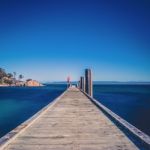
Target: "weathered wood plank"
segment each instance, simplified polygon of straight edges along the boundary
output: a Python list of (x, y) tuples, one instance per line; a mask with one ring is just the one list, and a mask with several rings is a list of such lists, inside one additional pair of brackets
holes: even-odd
[(27, 128), (10, 143), (5, 147), (5, 150), (35, 150), (33, 149), (40, 150), (80, 150), (115, 150), (134, 150), (138, 149), (124, 134), (121, 130), (104, 115), (102, 111), (97, 108), (82, 92), (75, 88), (70, 88), (53, 106), (47, 109), (45, 113), (41, 114), (35, 122)]

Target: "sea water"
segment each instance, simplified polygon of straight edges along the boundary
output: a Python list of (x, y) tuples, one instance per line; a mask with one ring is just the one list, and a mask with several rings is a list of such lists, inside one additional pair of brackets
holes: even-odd
[[(57, 97), (66, 89), (66, 85), (60, 84), (56, 84), (54, 85), (50, 85), (42, 87), (0, 87), (0, 137), (1, 137), (10, 131), (29, 118), (49, 103), (53, 101)], [(144, 132), (150, 135), (150, 85), (117, 85), (112, 84), (108, 85), (98, 84), (100, 85), (94, 85), (94, 98), (95, 98), (107, 107), (138, 128)]]
[(51, 102), (57, 97), (66, 89), (66, 85), (60, 85), (56, 84), (58, 85), (53, 85), (38, 87), (0, 87), (0, 137), (4, 136), (4, 135), (10, 131), (29, 118), (49, 103)]
[(119, 115), (130, 123), (135, 126), (142, 131), (149, 135), (150, 135), (150, 85), (130, 85), (122, 84), (124, 85), (110, 84), (111, 85), (106, 84), (104, 85), (94, 85), (94, 98), (110, 109), (114, 112)]

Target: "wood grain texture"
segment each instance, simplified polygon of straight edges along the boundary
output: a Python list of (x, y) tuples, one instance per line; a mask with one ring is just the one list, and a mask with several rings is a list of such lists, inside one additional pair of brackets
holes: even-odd
[(121, 130), (104, 115), (102, 111), (97, 108), (82, 92), (75, 88), (70, 88), (53, 106), (46, 110), (46, 112), (41, 115), (36, 121), (10, 143), (5, 147), (5, 150), (136, 150), (138, 149), (126, 136)]

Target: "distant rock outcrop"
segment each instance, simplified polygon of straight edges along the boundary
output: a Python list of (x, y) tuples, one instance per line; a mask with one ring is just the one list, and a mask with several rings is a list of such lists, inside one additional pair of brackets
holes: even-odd
[(39, 82), (35, 80), (30, 79), (25, 82), (25, 86), (43, 86), (43, 85), (39, 83)]
[(10, 73), (8, 73), (4, 70), (6, 69), (0, 68), (0, 86), (43, 86), (43, 85), (39, 83), (39, 82), (35, 80), (29, 79), (25, 81), (23, 81), (21, 80), (25, 77), (21, 74), (17, 77), (19, 78), (16, 77), (17, 73), (16, 72)]

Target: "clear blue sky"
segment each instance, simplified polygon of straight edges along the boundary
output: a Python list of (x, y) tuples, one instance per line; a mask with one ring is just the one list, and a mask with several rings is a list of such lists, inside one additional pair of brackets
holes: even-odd
[(4, 68), (9, 72), (15, 71), (22, 74), (27, 78), (31, 78), (43, 81), (65, 80), (67, 75), (71, 76), (73, 80), (77, 80), (85, 68), (91, 68), (94, 73), (94, 80), (111, 81), (150, 81), (150, 4), (150, 0), (70, 0), (68, 1), (62, 0), (0, 0), (0, 67)]

